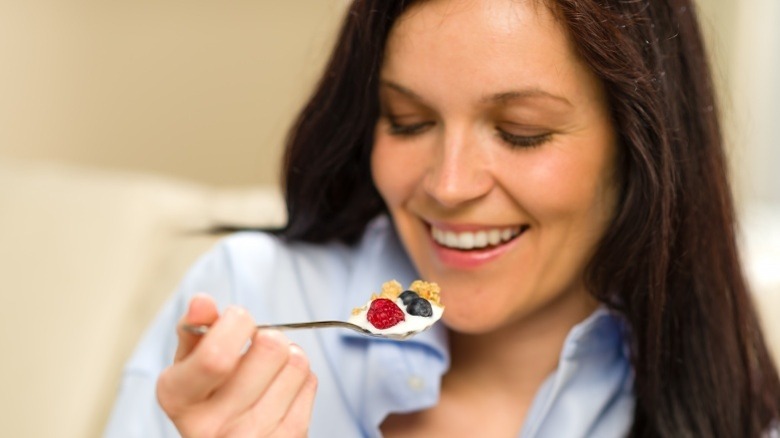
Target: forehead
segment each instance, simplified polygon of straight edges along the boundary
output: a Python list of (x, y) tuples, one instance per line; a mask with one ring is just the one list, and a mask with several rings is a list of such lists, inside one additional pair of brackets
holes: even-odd
[(428, 0), (414, 5), (399, 18), (389, 35), (383, 67), (383, 75), (404, 81), (412, 87), (418, 86), (428, 89), (432, 78), (448, 87), (457, 86), (459, 90), (472, 89), (479, 85), (484, 87), (509, 89), (528, 86), (563, 92), (564, 82), (571, 82), (570, 87), (583, 86), (576, 81), (588, 72), (578, 58), (565, 29), (546, 5), (537, 0)]
[(398, 23), (414, 21), (416, 25), (427, 25), (439, 28), (443, 26), (447, 27), (447, 21), (454, 25), (464, 19), (468, 21), (483, 21), (487, 23), (497, 31), (511, 31), (517, 21), (524, 22), (530, 19), (549, 19), (553, 18), (550, 10), (543, 1), (539, 0), (418, 0), (408, 7), (399, 19)]
[(536, 0), (428, 0), (418, 2), (407, 10), (396, 22), (391, 32), (387, 49), (391, 52), (402, 49), (447, 48), (459, 47), (474, 54), (505, 48), (512, 50), (536, 48), (567, 48), (569, 44), (565, 30), (555, 18), (549, 8)]

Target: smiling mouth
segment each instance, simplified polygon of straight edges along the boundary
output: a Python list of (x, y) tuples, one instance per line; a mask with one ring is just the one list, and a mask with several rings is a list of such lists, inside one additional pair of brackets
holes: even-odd
[(430, 228), (431, 236), (436, 243), (446, 248), (464, 251), (472, 251), (490, 249), (501, 246), (515, 239), (528, 229), (529, 225), (524, 225), (508, 227), (489, 228), (477, 231), (463, 231), (457, 232), (449, 230), (443, 230), (431, 225)]

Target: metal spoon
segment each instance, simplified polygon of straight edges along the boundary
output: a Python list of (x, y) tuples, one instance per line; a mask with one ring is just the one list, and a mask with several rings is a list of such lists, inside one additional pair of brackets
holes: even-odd
[[(257, 329), (293, 330), (298, 329), (327, 328), (344, 328), (352, 330), (366, 336), (388, 339), (399, 340), (405, 340), (425, 330), (413, 331), (402, 333), (375, 333), (359, 326), (348, 322), (335, 321), (319, 321), (299, 323), (260, 325), (256, 326)], [(208, 332), (210, 326), (204, 325), (197, 325), (183, 324), (182, 327), (185, 331), (202, 336)]]

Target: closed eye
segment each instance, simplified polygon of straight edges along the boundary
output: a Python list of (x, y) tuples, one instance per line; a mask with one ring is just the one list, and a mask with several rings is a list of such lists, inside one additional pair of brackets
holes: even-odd
[(432, 121), (427, 121), (415, 123), (407, 124), (401, 124), (394, 121), (390, 118), (389, 134), (399, 136), (411, 136), (419, 134), (424, 132), (436, 123)]
[(522, 136), (509, 133), (500, 129), (497, 129), (497, 133), (502, 140), (514, 148), (530, 148), (540, 146), (549, 141), (552, 137), (552, 133), (546, 133), (529, 136)]

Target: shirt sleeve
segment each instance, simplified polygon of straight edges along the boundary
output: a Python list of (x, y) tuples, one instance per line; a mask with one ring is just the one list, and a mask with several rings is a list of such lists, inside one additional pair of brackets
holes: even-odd
[(156, 381), (162, 370), (172, 363), (177, 344), (176, 324), (185, 311), (191, 297), (197, 293), (207, 293), (213, 297), (220, 308), (234, 301), (230, 263), (224, 244), (221, 244), (199, 259), (186, 275), (174, 295), (169, 299), (146, 332), (124, 369), (117, 396), (104, 436), (108, 438), (155, 438), (180, 437), (178, 432), (162, 410), (156, 398)]

